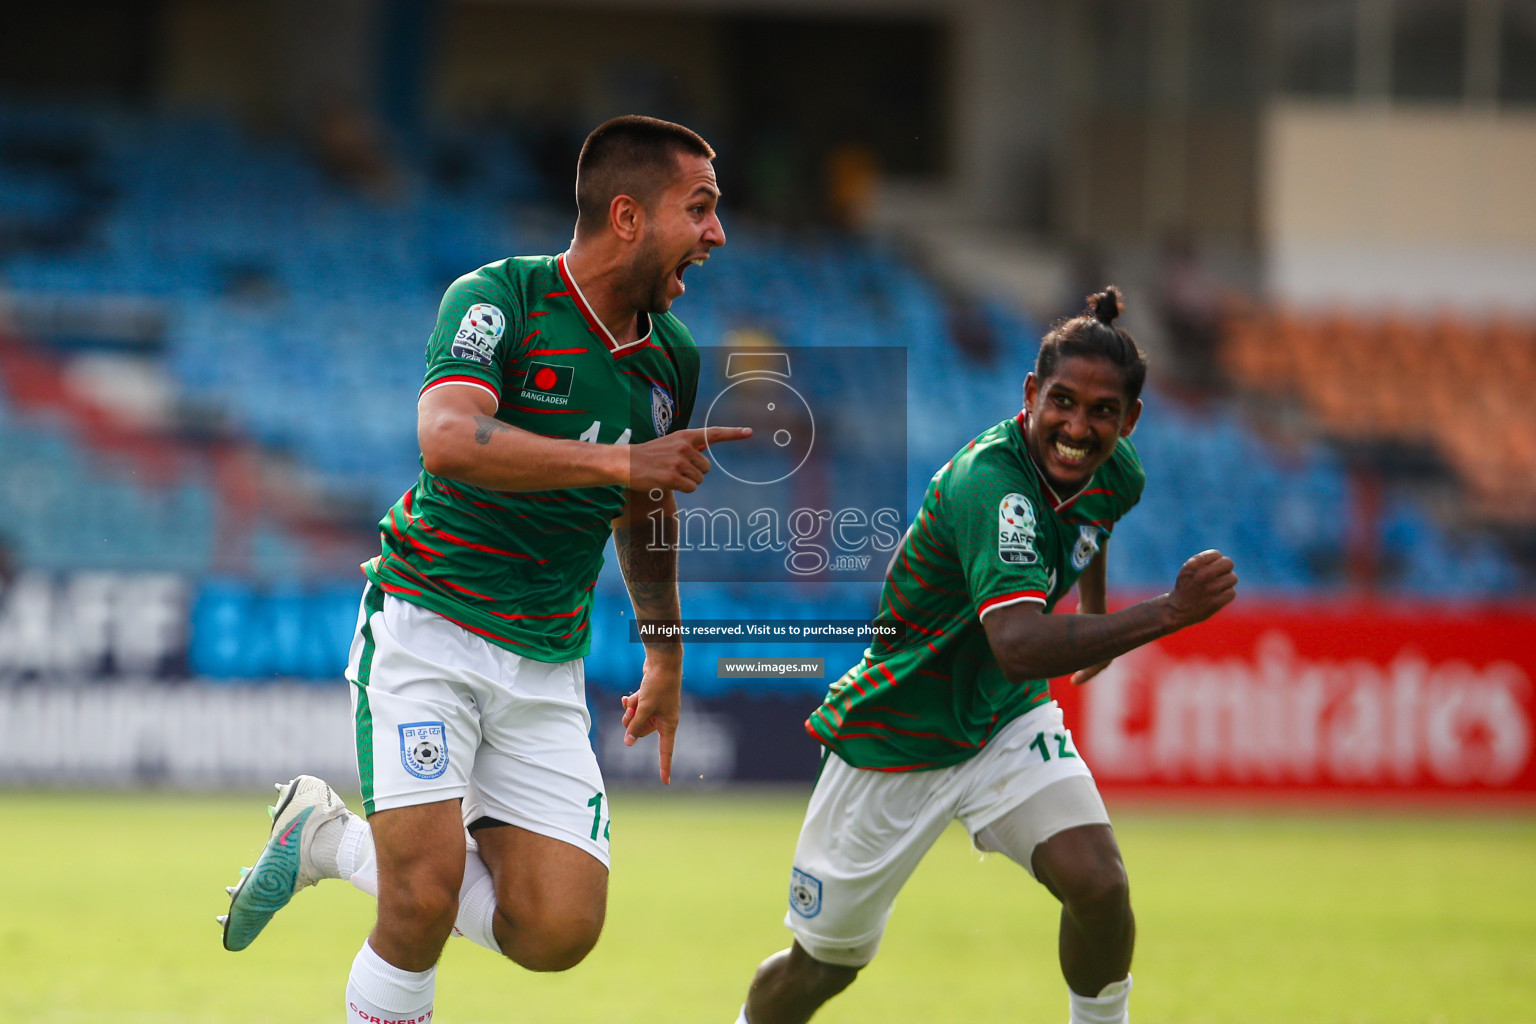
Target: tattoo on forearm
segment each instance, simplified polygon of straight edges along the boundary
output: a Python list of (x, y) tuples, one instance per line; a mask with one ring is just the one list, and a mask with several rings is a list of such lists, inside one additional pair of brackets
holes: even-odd
[(474, 437), (477, 444), (482, 445), (488, 444), (493, 434), (499, 432), (506, 432), (512, 429), (509, 425), (495, 418), (477, 414), (474, 418), (477, 425)]
[(1033, 625), (1039, 632), (1037, 641), (1029, 645), (1030, 653), (1013, 664), (1014, 673), (1009, 678), (1029, 679), (1050, 678), (1106, 662), (1165, 634), (1160, 627), (1160, 617), (1148, 601), (1113, 614), (1065, 615), (1041, 616), (1046, 620)]
[(626, 527), (616, 527), (613, 534), (616, 557), (622, 574), (627, 584), (631, 576), (630, 550), (630, 530)]
[(646, 544), (637, 544), (629, 527), (619, 527), (614, 532), (615, 551), (638, 619), (673, 621), (681, 617), (676, 578), (676, 549), (670, 546), (659, 548)]

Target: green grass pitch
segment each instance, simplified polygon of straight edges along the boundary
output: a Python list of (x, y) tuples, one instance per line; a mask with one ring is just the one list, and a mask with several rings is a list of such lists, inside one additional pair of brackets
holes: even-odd
[[(1131, 808), (1116, 814), (1140, 925), (1132, 1017), (1139, 1022), (1512, 1024), (1536, 1018), (1536, 822), (1532, 815), (1162, 812)], [(0, 1017), (37, 1024), (214, 1024), (339, 1021), (347, 966), (371, 924), (372, 900), (340, 882), (302, 893), (245, 953), (224, 952), (213, 917), (226, 905), (222, 890), (255, 855), (265, 835), (263, 797), (0, 793)], [(606, 934), (587, 962), (564, 975), (532, 975), (463, 940), (451, 940), (438, 975), (438, 1018), (447, 1024), (729, 1024), (759, 959), (788, 943), (782, 919), (789, 863), (803, 801), (797, 796), (621, 792), (614, 794), (614, 873)], [(1025, 873), (1001, 857), (979, 858), (956, 827), (932, 851), (898, 903), (881, 955), (850, 990), (823, 1010), (817, 1024), (917, 1024), (1066, 1021), (1066, 997), (1054, 960), (1056, 905)]]

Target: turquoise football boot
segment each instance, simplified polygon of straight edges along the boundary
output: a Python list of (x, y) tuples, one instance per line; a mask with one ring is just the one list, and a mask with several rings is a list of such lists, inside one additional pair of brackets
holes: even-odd
[(228, 914), (218, 918), (223, 928), (223, 946), (230, 951), (241, 951), (252, 943), (275, 914), (289, 902), (294, 894), (326, 877), (315, 868), (311, 857), (314, 835), (323, 823), (350, 813), (344, 803), (324, 780), (302, 774), (287, 784), (276, 784), (280, 795), (277, 805), (269, 809), (273, 822), (265, 848), (252, 868), (243, 870), (239, 883), (226, 889), (231, 898)]

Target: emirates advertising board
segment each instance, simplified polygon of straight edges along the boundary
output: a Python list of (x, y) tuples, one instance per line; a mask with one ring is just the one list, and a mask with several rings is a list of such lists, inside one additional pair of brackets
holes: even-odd
[(1536, 610), (1352, 609), (1233, 606), (1212, 619), (1121, 658), (1083, 687), (1059, 681), (1053, 686), (1080, 747), (1106, 791), (1329, 794), (1504, 794), (1536, 797)]
[[(1124, 656), (1082, 688), (1058, 679), (1053, 688), (1083, 753), (1106, 792), (1216, 796), (1510, 797), (1536, 803), (1536, 605), (1481, 608), (1276, 604), (1244, 597), (1211, 620)], [(0, 594), (0, 730), (32, 740), (28, 759), (0, 769), (1, 780), (30, 762), (53, 764), (43, 746), (79, 760), (86, 711), (106, 713), (101, 725), (115, 740), (88, 743), (95, 756), (123, 749), (101, 772), (115, 776), (139, 764), (159, 765), (159, 750), (194, 756), (189, 738), (207, 731), (181, 720), (201, 707), (216, 719), (230, 701), (241, 721), (311, 714), (304, 690), (344, 693), (336, 686), (355, 614), (355, 587), (305, 593), (265, 592), (156, 574), (84, 573), (57, 577), (24, 573)], [(728, 653), (826, 654), (823, 677), (726, 680), (697, 669), (689, 688), (697, 754), (709, 753), (710, 780), (810, 779), (817, 758), (800, 725), (844, 664), (828, 652), (783, 642)], [(609, 631), (588, 663), (593, 685), (623, 690), (631, 673), (613, 654), (631, 647)], [(242, 767), (228, 756), (208, 754), (220, 764), (187, 771), (198, 780)], [(715, 662), (712, 644), (694, 644), (689, 653), (695, 665)], [(604, 755), (620, 776), (619, 750)], [(856, 658), (856, 645), (841, 645), (842, 658)]]

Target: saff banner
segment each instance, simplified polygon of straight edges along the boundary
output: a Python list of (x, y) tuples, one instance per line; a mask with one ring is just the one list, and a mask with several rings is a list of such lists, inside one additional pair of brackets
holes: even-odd
[(1232, 607), (1208, 621), (1125, 656), (1082, 688), (1058, 679), (1052, 688), (1100, 784), (1112, 789), (1310, 792), (1495, 792), (1536, 794), (1536, 610), (1350, 609), (1274, 606)]

